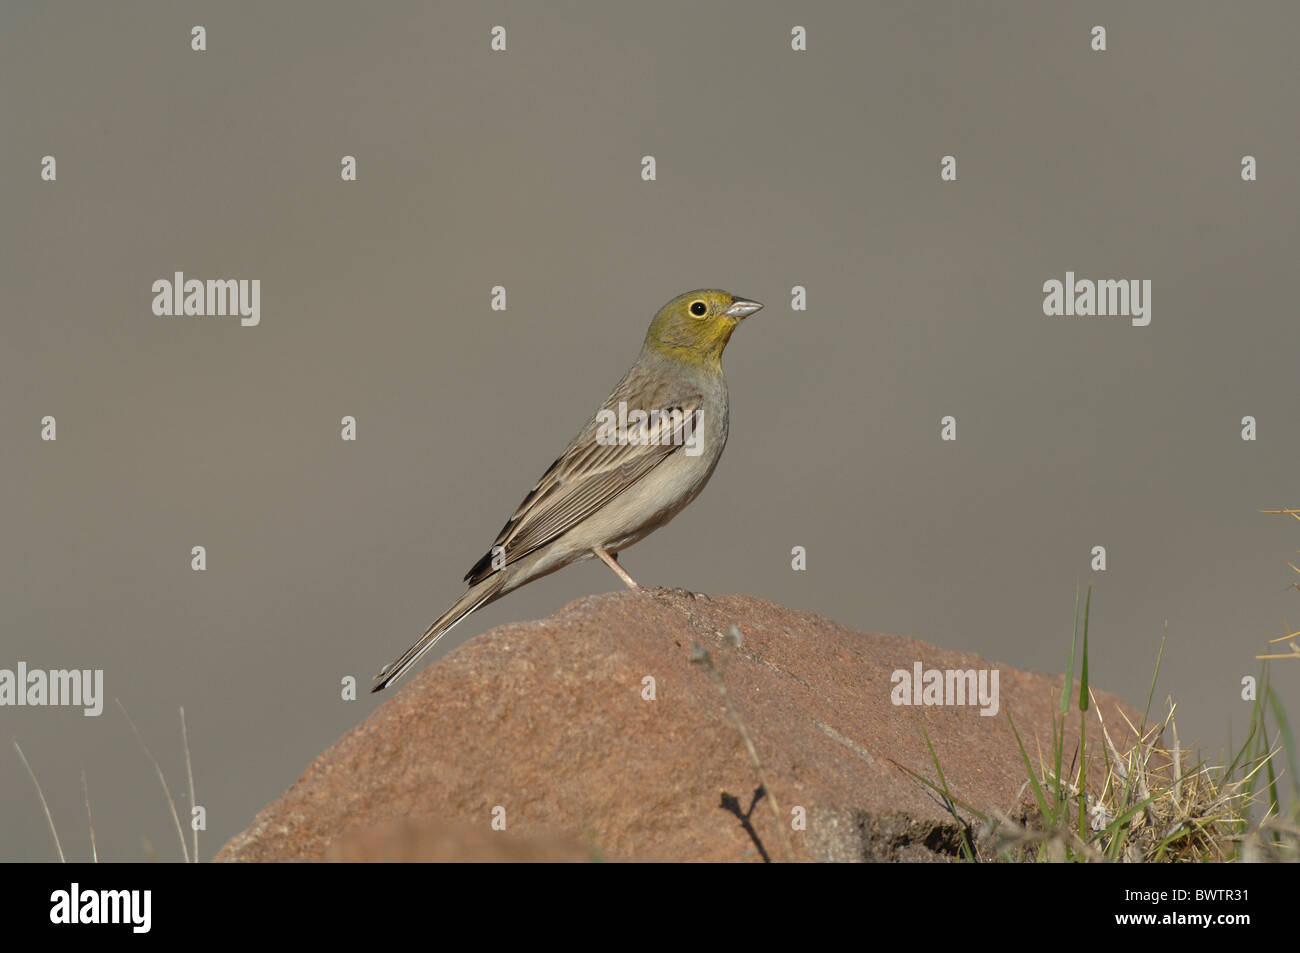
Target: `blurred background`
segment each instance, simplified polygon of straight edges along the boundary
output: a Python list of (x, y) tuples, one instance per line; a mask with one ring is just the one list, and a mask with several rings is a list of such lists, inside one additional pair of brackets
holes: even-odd
[[(721, 287), (767, 303), (735, 336), (724, 360), (732, 398), (731, 441), (711, 484), (686, 515), (622, 556), (643, 584), (751, 594), (872, 632), (903, 634), (1021, 668), (1058, 673), (1066, 665), (1076, 587), (1092, 586), (1091, 674), (1095, 684), (1144, 705), (1163, 626), (1170, 633), (1155, 699), (1178, 701), (1179, 740), (1213, 760), (1249, 726), (1240, 681), (1300, 607), (1293, 571), (1300, 522), (1256, 510), (1300, 505), (1295, 287), (1300, 199), (1294, 44), (1300, 13), (1295, 3), (1165, 3), (731, 3), (76, 3), (0, 6), (0, 404), (1, 408), (0, 668), (104, 668), (107, 705), (98, 719), (74, 709), (0, 708), (0, 860), (52, 860), (55, 848), (12, 739), (28, 753), (71, 859), (91, 857), (80, 776), (86, 774), (101, 859), (180, 859), (170, 811), (116, 698), (131, 713), (188, 815), (178, 707), (185, 706), (207, 858), (377, 703), (368, 681), (462, 591), (461, 578), (538, 477), (634, 359), (650, 317), (667, 298), (699, 286)], [(499, 622), (544, 617), (582, 595), (620, 588), (606, 568), (590, 561), (531, 585), (466, 620), (424, 664)], [(1081, 277), (1151, 279), (1152, 319), (1044, 317), (1042, 284), (1071, 270)], [(188, 277), (261, 279), (261, 319), (154, 316), (152, 283), (179, 270)], [(1300, 663), (1282, 663), (1274, 683), (1296, 717)], [(1241, 181), (1241, 156), (1257, 157), (1259, 181)], [(938, 439), (942, 416), (957, 417), (957, 442)], [(357, 417), (357, 442), (339, 440), (342, 416)], [(356, 156), (358, 181), (340, 181), (342, 156)], [(942, 156), (956, 157), (958, 181), (940, 182)], [(57, 442), (39, 440), (43, 416), (57, 417)], [(489, 51), (492, 26), (506, 27), (507, 51)], [(791, 547), (807, 547), (807, 572), (791, 571)], [(359, 700), (340, 701), (341, 678), (359, 681)], [(506, 286), (508, 310), (489, 309), (492, 286)], [(192, 546), (207, 547), (207, 571), (190, 570)], [(1090, 570), (1091, 547), (1106, 546), (1107, 571)], [(656, 157), (657, 181), (641, 181), (641, 156)], [(1095, 24), (1107, 27), (1107, 52), (1090, 50)], [(807, 52), (790, 50), (793, 26), (807, 28)], [(57, 158), (57, 182), (39, 178), (44, 155)], [(206, 52), (190, 50), (192, 26), (206, 27)], [(1240, 439), (1244, 415), (1258, 419), (1258, 440)], [(807, 311), (790, 309), (793, 286), (807, 288)]]

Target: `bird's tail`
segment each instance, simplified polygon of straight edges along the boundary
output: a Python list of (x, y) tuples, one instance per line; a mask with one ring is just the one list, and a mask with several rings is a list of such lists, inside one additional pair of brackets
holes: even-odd
[(468, 615), (485, 604), (494, 600), (501, 592), (505, 579), (505, 573), (497, 572), (472, 587), (432, 624), (425, 634), (396, 659), (376, 674), (372, 692), (378, 692), (401, 678), (429, 650), (446, 634)]

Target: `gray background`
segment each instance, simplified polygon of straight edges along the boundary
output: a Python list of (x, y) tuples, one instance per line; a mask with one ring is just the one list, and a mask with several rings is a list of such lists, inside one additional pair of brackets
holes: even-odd
[[(1180, 700), (1180, 738), (1213, 756), (1248, 724), (1238, 682), (1300, 604), (1286, 560), (1300, 545), (1300, 524), (1256, 509), (1300, 505), (1296, 401), (1296, 4), (789, 3), (197, 4), (5, 4), (0, 13), (0, 273), (3, 288), (0, 666), (100, 667), (179, 789), (184, 775), (177, 706), (186, 706), (208, 857), (377, 702), (338, 700), (341, 676), (367, 680), (461, 592), (460, 580), (529, 487), (632, 361), (652, 312), (681, 290), (717, 285), (768, 304), (735, 335), (725, 361), (732, 397), (731, 442), (709, 488), (681, 519), (623, 556), (641, 582), (756, 595), (871, 631), (899, 633), (1043, 672), (1064, 668), (1076, 584), (1093, 585), (1092, 673), (1097, 684), (1143, 703), (1164, 621), (1171, 635), (1158, 691)], [(71, 857), (90, 857), (79, 777), (86, 770), (102, 858), (179, 857), (164, 799), (125, 719), (112, 703), (98, 720), (67, 710), (0, 709), (0, 859), (45, 860), (54, 854), (34, 792), (9, 742), (20, 740), (42, 782)], [(262, 279), (262, 323), (152, 315), (150, 283), (174, 273)], [(1065, 273), (1153, 280), (1153, 322), (1043, 316), (1041, 284)], [(437, 654), (500, 622), (543, 617), (583, 594), (620, 588), (605, 567), (587, 562), (522, 590), (466, 621)], [(1296, 717), (1300, 666), (1282, 663), (1276, 681)], [(489, 28), (507, 26), (509, 52), (489, 53)], [(1241, 155), (1258, 156), (1260, 182), (1240, 181)], [(1089, 51), (1092, 24), (1108, 26), (1109, 52)], [(809, 52), (789, 51), (791, 25), (808, 27)], [(342, 155), (358, 156), (359, 182), (339, 181)], [(959, 417), (957, 443), (938, 440), (942, 415)], [(339, 441), (342, 415), (359, 418), (359, 442)], [(493, 284), (509, 288), (509, 311), (488, 310)], [(939, 182), (942, 155), (958, 157), (958, 182)], [(58, 417), (58, 443), (38, 440), (43, 415)], [(641, 155), (658, 157), (658, 182), (639, 180)], [(1089, 549), (1108, 547), (1109, 571), (1089, 571)], [(208, 52), (189, 51), (189, 28), (208, 28)], [(208, 547), (208, 572), (189, 570), (192, 545)], [(791, 546), (808, 547), (808, 572), (790, 571)], [(1244, 414), (1259, 418), (1258, 442), (1238, 438)], [(42, 155), (58, 158), (58, 182), (39, 180)], [(808, 311), (789, 310), (792, 285), (808, 287)]]

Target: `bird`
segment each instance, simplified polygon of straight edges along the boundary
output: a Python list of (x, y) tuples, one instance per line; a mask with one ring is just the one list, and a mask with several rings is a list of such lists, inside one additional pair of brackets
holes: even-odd
[(701, 289), (676, 296), (660, 309), (649, 326), (638, 358), (590, 419), (525, 496), (486, 554), (466, 572), (467, 591), (431, 624), (423, 636), (377, 674), (371, 692), (379, 692), (404, 676), (438, 641), (467, 616), (519, 587), (580, 560), (600, 558), (629, 589), (643, 589), (618, 562), (618, 553), (667, 523), (699, 495), (714, 471), (727, 440), (729, 425), (728, 393), (721, 365), (722, 354), (738, 324), (764, 306), (758, 302), (716, 289)]

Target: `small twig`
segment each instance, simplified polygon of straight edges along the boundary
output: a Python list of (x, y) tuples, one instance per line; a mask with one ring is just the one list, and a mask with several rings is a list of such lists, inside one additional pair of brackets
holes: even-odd
[(54, 839), (60, 863), (66, 863), (66, 861), (52, 816), (40, 785), (30, 765), (16, 739), (13, 743), (36, 789), (52, 834)]
[[(767, 795), (776, 823), (776, 827), (782, 841), (787, 860), (793, 862), (794, 856), (792, 845), (785, 827), (785, 822), (774, 793), (767, 781), (762, 763), (749, 733), (734, 707), (721, 674), (714, 665), (710, 653), (697, 643), (690, 660), (702, 666), (716, 687), (728, 717), (739, 733), (762, 789)], [(738, 640), (739, 630), (733, 625), (732, 640)]]

